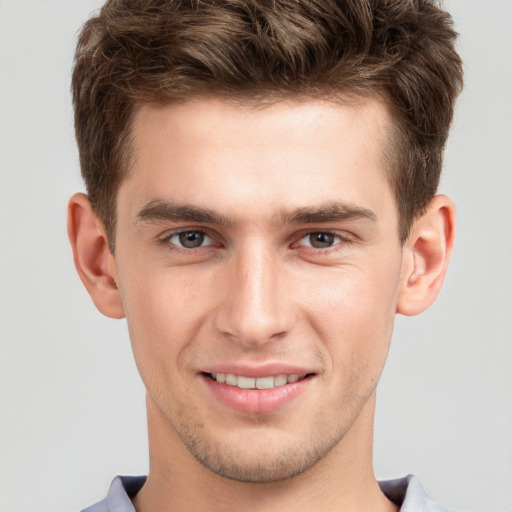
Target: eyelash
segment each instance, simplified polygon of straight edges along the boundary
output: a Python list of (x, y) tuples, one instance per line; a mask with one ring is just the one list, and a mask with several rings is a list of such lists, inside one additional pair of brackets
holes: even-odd
[[(215, 245), (215, 237), (211, 235), (204, 229), (182, 229), (167, 234), (159, 240), (160, 244), (167, 246), (170, 250), (187, 254), (193, 253), (197, 250), (207, 248)], [(355, 243), (353, 239), (333, 231), (323, 230), (310, 230), (300, 235), (297, 241), (291, 244), (291, 248), (300, 247), (304, 247), (308, 250), (320, 253), (325, 254), (338, 250), (340, 245), (344, 246)], [(196, 233), (203, 235), (213, 241), (206, 246), (202, 245), (192, 248), (188, 248), (178, 245), (170, 240), (178, 235)], [(317, 234), (325, 235), (329, 237), (334, 237), (335, 241), (331, 246), (323, 248), (316, 248), (309, 245), (301, 245), (300, 242), (308, 237)]]
[(209, 234), (206, 230), (202, 229), (182, 229), (167, 234), (159, 240), (160, 244), (167, 246), (170, 250), (184, 253), (185, 254), (189, 254), (194, 252), (199, 249), (204, 249), (205, 247), (209, 247), (214, 244), (211, 243), (205, 246), (202, 245), (194, 248), (187, 248), (179, 245), (171, 241), (172, 238), (177, 237), (183, 234), (189, 234), (196, 233), (200, 234), (214, 242), (214, 237)]
[[(314, 231), (309, 231), (302, 235), (297, 242), (292, 245), (296, 246), (307, 247), (306, 249), (320, 252), (325, 254), (335, 250), (339, 249), (339, 246), (349, 244), (353, 241), (351, 239), (336, 232), (323, 230), (316, 230)], [(336, 240), (329, 247), (319, 248), (312, 247), (311, 245), (300, 245), (300, 242), (305, 239), (313, 235), (325, 235), (329, 237), (332, 237)]]

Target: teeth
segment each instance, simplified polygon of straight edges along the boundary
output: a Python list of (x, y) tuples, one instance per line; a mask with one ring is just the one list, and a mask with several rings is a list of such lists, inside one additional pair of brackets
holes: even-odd
[(257, 389), (270, 389), (276, 386), (275, 385), (274, 377), (270, 376), (271, 377), (262, 377), (255, 379), (255, 385)]
[(283, 374), (275, 376), (270, 376), (255, 378), (242, 376), (238, 376), (233, 374), (216, 373), (211, 375), (218, 383), (223, 383), (243, 389), (270, 389), (276, 387), (282, 386), (288, 383), (292, 383), (296, 382), (301, 378), (305, 377), (305, 375), (292, 374), (288, 375)]
[(255, 378), (251, 378), (240, 376), (238, 376), (236, 385), (240, 388), (245, 389), (251, 389), (255, 388), (256, 383), (256, 379)]
[(285, 385), (288, 381), (288, 379), (286, 375), (279, 375), (274, 378), (274, 385), (276, 386), (280, 386)]
[[(237, 376), (232, 374), (226, 374), (225, 377), (225, 383), (229, 385), (236, 386), (237, 384)], [(218, 373), (217, 375), (219, 375)], [(220, 375), (222, 375), (221, 373)]]

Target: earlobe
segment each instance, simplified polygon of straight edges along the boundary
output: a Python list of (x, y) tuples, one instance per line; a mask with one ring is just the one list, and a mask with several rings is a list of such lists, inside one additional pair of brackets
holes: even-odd
[(124, 311), (119, 290), (117, 286), (117, 278), (115, 261), (109, 249), (106, 234), (102, 223), (93, 210), (87, 196), (81, 193), (73, 195), (68, 204), (68, 235), (72, 247), (75, 266), (82, 282), (86, 288), (98, 310), (108, 317), (117, 318), (124, 318)]
[(404, 247), (400, 288), (397, 305), (397, 312), (406, 315), (415, 315), (424, 311), (433, 304), (439, 293), (445, 276), (454, 240), (455, 230), (455, 208), (453, 202), (448, 197), (440, 195), (433, 198), (424, 214), (415, 221), (411, 229), (411, 233)]

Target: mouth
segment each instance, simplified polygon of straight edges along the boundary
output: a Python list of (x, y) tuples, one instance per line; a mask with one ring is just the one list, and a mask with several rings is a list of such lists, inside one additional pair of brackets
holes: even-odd
[(227, 373), (205, 373), (205, 375), (216, 382), (241, 389), (266, 390), (284, 386), (287, 384), (293, 384), (313, 376), (313, 374), (284, 374), (256, 377), (252, 377)]
[(226, 364), (217, 368), (203, 368), (199, 374), (208, 394), (216, 398), (218, 402), (232, 409), (247, 413), (256, 414), (276, 412), (284, 409), (298, 400), (307, 400), (311, 389), (317, 389), (316, 381), (319, 374), (306, 368), (295, 365), (277, 364), (269, 363), (263, 366)]
[(202, 377), (207, 389), (218, 401), (232, 409), (247, 413), (258, 414), (275, 412), (284, 408), (304, 395), (314, 384), (316, 373), (284, 373), (250, 376), (241, 374), (214, 372), (203, 372)]

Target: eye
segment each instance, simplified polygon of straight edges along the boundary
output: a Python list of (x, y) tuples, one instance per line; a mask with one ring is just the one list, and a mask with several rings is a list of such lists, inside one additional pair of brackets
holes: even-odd
[(168, 241), (177, 246), (187, 249), (194, 249), (199, 247), (211, 245), (213, 242), (211, 238), (207, 234), (202, 231), (194, 230), (184, 231), (173, 234), (167, 238)]
[(340, 236), (329, 232), (311, 232), (306, 235), (299, 240), (299, 245), (309, 247), (316, 249), (327, 249), (343, 241), (345, 241)]

